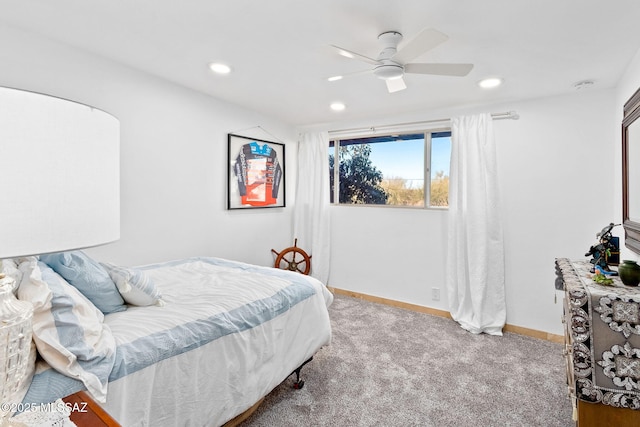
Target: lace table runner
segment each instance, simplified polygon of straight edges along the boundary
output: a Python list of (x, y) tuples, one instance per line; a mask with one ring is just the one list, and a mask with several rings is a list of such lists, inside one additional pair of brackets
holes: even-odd
[(558, 258), (557, 263), (562, 273), (562, 277), (569, 300), (570, 319), (569, 328), (572, 338), (572, 358), (574, 371), (576, 397), (584, 401), (601, 403), (617, 407), (640, 409), (640, 289), (636, 287), (626, 287), (615, 275), (613, 285), (601, 285), (594, 282), (590, 273), (591, 263)]

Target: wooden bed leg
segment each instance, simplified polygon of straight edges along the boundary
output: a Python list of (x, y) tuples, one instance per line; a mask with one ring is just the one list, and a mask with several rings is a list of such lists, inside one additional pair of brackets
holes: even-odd
[(302, 368), (314, 358), (310, 356), (310, 358), (301, 364), (293, 373), (297, 374), (296, 375), (296, 380), (294, 383), (293, 388), (296, 389), (301, 389), (304, 385), (304, 380), (300, 380), (300, 373)]

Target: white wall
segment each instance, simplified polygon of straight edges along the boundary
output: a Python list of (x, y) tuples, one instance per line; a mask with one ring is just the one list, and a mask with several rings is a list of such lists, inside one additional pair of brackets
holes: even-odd
[[(611, 137), (615, 108), (613, 90), (587, 91), (571, 95), (469, 109), (465, 112), (499, 112), (515, 110), (521, 115), (520, 120), (499, 120), (494, 123), (502, 200), (500, 208), (504, 224), (506, 258), (507, 323), (514, 325), (559, 334), (563, 333), (560, 317), (562, 310), (560, 300), (556, 304), (554, 258), (586, 259), (583, 254), (596, 242), (595, 233), (614, 219), (614, 195), (611, 191), (618, 176), (611, 173), (616, 141)], [(335, 207), (331, 209), (332, 235), (332, 254), (330, 284), (334, 287), (440, 309), (447, 310), (445, 281), (446, 211), (364, 207)], [(450, 117), (460, 112), (451, 111), (425, 115), (424, 119)], [(432, 301), (431, 287), (440, 287), (441, 301)], [(419, 119), (413, 116), (393, 118), (398, 123)], [(341, 124), (344, 129), (353, 126)]]
[[(208, 97), (78, 50), (5, 26), (0, 26), (0, 85), (49, 94), (88, 104), (107, 111), (121, 120), (121, 238), (118, 242), (88, 251), (99, 259), (125, 265), (136, 265), (195, 255), (217, 256), (266, 265), (274, 263), (270, 248), (280, 249), (292, 245), (291, 228), (296, 145), (294, 129), (251, 111)], [(287, 171), (287, 207), (248, 211), (226, 211), (227, 133), (235, 133), (272, 140), (274, 135), (286, 143)], [(220, 84), (212, 78), (212, 84)]]
[(615, 221), (613, 187), (618, 175), (613, 174), (611, 166), (615, 155), (616, 140), (611, 137), (615, 109), (613, 91), (585, 92), (574, 95), (542, 99), (513, 105), (522, 116), (518, 122), (500, 123), (496, 126), (505, 236), (507, 299), (507, 323), (558, 334), (563, 333), (560, 317), (562, 310), (560, 297), (556, 304), (554, 259), (562, 257), (578, 260), (589, 260), (584, 256), (592, 244), (597, 244), (596, 233), (609, 223)]
[[(272, 262), (271, 248), (280, 249), (291, 245), (291, 216), (295, 179), (295, 130), (245, 109), (207, 97), (106, 60), (15, 29), (0, 26), (0, 85), (21, 88), (68, 98), (106, 110), (121, 120), (122, 182), (122, 236), (119, 242), (89, 251), (98, 258), (125, 265), (133, 265), (193, 255), (213, 255), (266, 265)], [(618, 99), (630, 96), (626, 87), (638, 86), (630, 76), (624, 90), (594, 91), (517, 103), (407, 115), (364, 123), (368, 126), (453, 116), (460, 113), (516, 111), (522, 116), (519, 121), (495, 121), (505, 234), (508, 323), (516, 325), (561, 334), (560, 303), (554, 303), (554, 257), (584, 259), (584, 253), (595, 240), (595, 233), (608, 222), (618, 220), (619, 191), (616, 197), (619, 133), (612, 135), (619, 128)], [(446, 310), (444, 256), (446, 245), (446, 211), (378, 208), (331, 207), (332, 255), (330, 284), (336, 287)], [(250, 211), (225, 211), (226, 134), (233, 131), (271, 140), (271, 136), (258, 130), (239, 132), (259, 125), (287, 143), (287, 208)], [(441, 287), (441, 301), (431, 301), (431, 287)], [(363, 123), (342, 123), (328, 129), (358, 127)]]

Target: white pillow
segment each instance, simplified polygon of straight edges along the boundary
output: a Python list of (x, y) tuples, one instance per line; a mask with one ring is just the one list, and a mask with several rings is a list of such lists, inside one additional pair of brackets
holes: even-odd
[(47, 265), (37, 261), (35, 257), (31, 257), (18, 266), (24, 276), (18, 289), (18, 295), (20, 299), (32, 302), (34, 306), (33, 327), (33, 337), (40, 355), (51, 367), (68, 376), (80, 380), (95, 399), (101, 402), (106, 401), (108, 379), (115, 361), (115, 341), (108, 326), (103, 324), (104, 316), (79, 290), (68, 283)]
[(136, 269), (121, 267), (107, 263), (101, 263), (117, 286), (118, 290), (125, 301), (129, 304), (137, 306), (151, 306), (149, 305), (163, 306), (164, 302), (160, 293), (157, 289), (154, 283), (144, 271)]

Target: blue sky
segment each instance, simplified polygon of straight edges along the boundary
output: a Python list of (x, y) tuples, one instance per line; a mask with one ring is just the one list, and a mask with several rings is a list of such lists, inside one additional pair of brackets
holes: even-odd
[[(421, 183), (423, 179), (424, 147), (424, 139), (412, 140), (371, 144), (372, 150), (370, 158), (375, 166), (381, 170), (386, 178), (395, 177), (399, 177)], [(432, 177), (438, 171), (445, 171), (445, 175), (448, 175), (450, 158), (450, 137), (442, 137), (432, 139)]]

